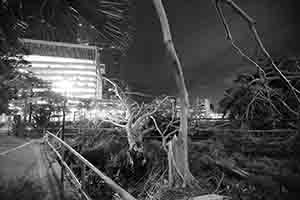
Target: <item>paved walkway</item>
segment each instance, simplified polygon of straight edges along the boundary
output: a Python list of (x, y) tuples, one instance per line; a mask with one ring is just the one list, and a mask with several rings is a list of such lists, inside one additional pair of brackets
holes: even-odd
[(45, 151), (45, 146), (41, 144), (39, 140), (36, 140), (28, 145), (25, 146), (20, 149), (3, 154), (2, 153), (8, 150), (29, 142), (29, 140), (22, 139), (0, 133), (0, 173), (0, 177), (5, 180), (12, 180), (18, 178), (28, 178), (37, 182), (39, 181), (47, 192), (47, 194), (43, 200), (60, 200), (61, 195), (59, 178), (60, 174), (60, 167), (57, 162), (48, 162), (52, 160), (49, 155), (49, 153)]

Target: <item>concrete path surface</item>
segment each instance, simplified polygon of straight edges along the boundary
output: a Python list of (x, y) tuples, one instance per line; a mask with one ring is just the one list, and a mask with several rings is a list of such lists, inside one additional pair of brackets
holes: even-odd
[[(44, 200), (61, 200), (60, 181), (60, 167), (58, 163), (54, 161), (46, 150), (44, 145), (39, 140), (35, 140), (35, 141), (19, 149), (12, 151), (7, 151), (30, 141), (12, 136), (9, 136), (4, 134), (0, 134), (0, 178), (3, 180), (7, 181), (20, 178), (27, 178), (36, 182), (39, 182), (47, 193), (43, 199)], [(1, 154), (3, 152), (6, 154)]]

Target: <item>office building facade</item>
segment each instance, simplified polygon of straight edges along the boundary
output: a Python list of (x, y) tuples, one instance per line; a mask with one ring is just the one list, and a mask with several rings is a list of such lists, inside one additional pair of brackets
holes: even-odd
[(95, 99), (102, 99), (102, 75), (105, 74), (105, 65), (100, 62), (100, 49), (98, 47), (79, 44), (75, 44), (58, 42), (52, 42), (39, 40), (23, 39), (24, 44), (27, 50), (29, 50), (29, 55), (24, 56), (24, 59), (31, 63), (29, 70), (39, 78), (50, 82), (53, 90), (71, 98), (76, 99), (88, 98)]

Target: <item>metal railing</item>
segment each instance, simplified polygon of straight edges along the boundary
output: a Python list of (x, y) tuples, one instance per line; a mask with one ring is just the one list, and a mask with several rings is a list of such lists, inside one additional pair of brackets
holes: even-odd
[(85, 184), (86, 182), (85, 177), (82, 173), (81, 178), (81, 180), (78, 179), (75, 174), (65, 161), (62, 155), (64, 155), (63, 152), (59, 153), (52, 144), (51, 145), (50, 138), (51, 138), (60, 143), (65, 149), (69, 150), (69, 152), (73, 155), (82, 163), (81, 167), (82, 171), (85, 171), (86, 166), (87, 167), (91, 170), (98, 176), (109, 186), (110, 186), (113, 191), (119, 194), (121, 198), (129, 200), (135, 200), (135, 198), (130, 194), (122, 188), (110, 178), (107, 176), (91, 163), (86, 159), (78, 152), (69, 145), (55, 134), (52, 133), (48, 131), (45, 131), (44, 142), (45, 144), (49, 146), (52, 151), (53, 151), (59, 160), (61, 165), (62, 169), (66, 169), (66, 171), (71, 177), (74, 181), (76, 185), (76, 187), (83, 197), (88, 200), (92, 200), (91, 199), (85, 191)]

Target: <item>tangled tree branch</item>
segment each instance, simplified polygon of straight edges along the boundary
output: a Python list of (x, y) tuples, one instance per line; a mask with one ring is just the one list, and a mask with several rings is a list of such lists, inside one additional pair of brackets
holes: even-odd
[[(110, 83), (114, 88), (114, 92), (116, 96), (120, 102), (122, 106), (126, 111), (126, 116), (121, 117), (117, 118), (113, 116), (108, 115), (103, 121), (112, 123), (114, 125), (125, 129), (128, 137), (129, 149), (133, 149), (138, 151), (143, 151), (140, 149), (135, 149), (133, 148), (138, 148), (136, 144), (139, 143), (140, 145), (144, 134), (149, 132), (147, 130), (143, 131), (141, 129), (146, 122), (147, 119), (157, 112), (160, 107), (164, 102), (171, 97), (167, 96), (156, 104), (154, 104), (154, 108), (144, 105), (144, 103), (140, 104), (134, 101), (129, 101), (129, 97), (126, 94), (126, 92), (122, 91), (118, 85), (113, 81), (105, 77), (104, 76), (104, 80)], [(152, 126), (149, 130), (153, 130)], [(141, 93), (133, 93), (136, 94), (143, 94)]]
[[(227, 4), (228, 5), (236, 12), (248, 23), (250, 31), (251, 31), (254, 36), (255, 40), (262, 51), (266, 57), (270, 60), (272, 69), (278, 74), (280, 79), (286, 84), (293, 94), (297, 100), (300, 105), (300, 100), (298, 96), (299, 93), (300, 95), (300, 91), (295, 88), (290, 82), (287, 78), (280, 70), (264, 46), (255, 26), (255, 21), (243, 10), (232, 0), (215, 0), (215, 6), (218, 14), (222, 22), (225, 29), (227, 35), (227, 39), (231, 41), (231, 43), (236, 50), (237, 48), (239, 52), (242, 52), (235, 44), (231, 33), (229, 25), (227, 22), (224, 14), (221, 7), (221, 3)], [(240, 54), (244, 55), (243, 53)]]
[(179, 128), (176, 128), (176, 129), (172, 131), (167, 134), (166, 133), (169, 127), (169, 124), (173, 122), (171, 120), (170, 122), (163, 132), (158, 125), (154, 117), (152, 116), (149, 117), (152, 119), (152, 120), (154, 124), (155, 128), (159, 133), (162, 139), (162, 145), (165, 151), (168, 152), (167, 147), (166, 149), (167, 145), (167, 140), (177, 132), (179, 131)]
[(121, 92), (120, 94), (119, 87), (115, 82), (114, 82), (107, 78), (103, 76), (102, 78), (104, 78), (102, 79), (110, 83), (114, 88), (114, 92), (117, 98), (118, 98), (122, 105), (126, 110), (126, 118), (127, 116), (129, 113), (128, 113), (130, 109), (130, 108), (126, 101), (127, 99), (124, 98), (124, 95), (122, 91)]

